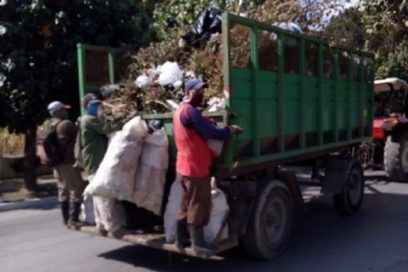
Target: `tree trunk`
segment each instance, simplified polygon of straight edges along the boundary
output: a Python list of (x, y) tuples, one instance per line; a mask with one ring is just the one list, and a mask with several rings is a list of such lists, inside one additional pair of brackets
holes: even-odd
[(26, 129), (25, 138), (25, 147), (24, 170), (24, 181), (26, 189), (30, 191), (34, 191), (37, 189), (37, 185), (36, 178), (37, 178), (36, 171), (37, 166), (36, 151), (36, 126)]

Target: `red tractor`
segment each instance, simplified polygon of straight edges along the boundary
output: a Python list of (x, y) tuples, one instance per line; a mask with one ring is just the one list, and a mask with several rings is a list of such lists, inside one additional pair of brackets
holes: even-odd
[(359, 156), (364, 166), (376, 169), (384, 169), (389, 179), (395, 181), (408, 182), (408, 107), (408, 86), (407, 82), (398, 78), (388, 78), (381, 80), (376, 80), (374, 84), (375, 98), (375, 105), (373, 129), (373, 141), (369, 143), (363, 144), (360, 150)]

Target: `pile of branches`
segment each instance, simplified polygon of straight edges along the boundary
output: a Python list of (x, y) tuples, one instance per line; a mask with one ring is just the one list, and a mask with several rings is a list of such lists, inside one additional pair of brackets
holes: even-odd
[(190, 78), (201, 78), (208, 86), (205, 92), (205, 102), (214, 97), (223, 97), (223, 52), (221, 40), (223, 36), (219, 36), (205, 44), (202, 48), (194, 49), (186, 47), (182, 48), (178, 46), (177, 39), (152, 44), (149, 47), (140, 49), (137, 53), (131, 56), (132, 62), (128, 69), (128, 74), (125, 79), (119, 83), (120, 89), (105, 101), (106, 111), (111, 112), (117, 110), (124, 111), (127, 115), (151, 113), (159, 113), (170, 112), (174, 109), (165, 102), (168, 100), (173, 100), (180, 104), (184, 97), (183, 85), (176, 88), (169, 87), (154, 83), (149, 86), (141, 88), (137, 87), (134, 81), (140, 74), (146, 74), (149, 69), (156, 68), (167, 61), (176, 62), (183, 71), (184, 76), (183, 81), (185, 82)]
[[(128, 69), (127, 81), (121, 82), (122, 86), (121, 91), (109, 103), (125, 105), (126, 111), (135, 111), (141, 113), (157, 113), (168, 112), (173, 109), (165, 102), (169, 99), (181, 102), (183, 98), (183, 85), (176, 88), (163, 87), (156, 83), (143, 88), (136, 87), (134, 81), (140, 74), (147, 74), (148, 69), (155, 68), (168, 61), (177, 62), (184, 75), (183, 82), (192, 77), (200, 78), (207, 83), (208, 87), (205, 92), (205, 100), (223, 97), (223, 47), (221, 34), (202, 44), (199, 48), (185, 47), (179, 47), (180, 32), (171, 32), (167, 40), (152, 44), (130, 55), (132, 62)], [(279, 2), (279, 12), (276, 11), (276, 1), (266, 0), (262, 6), (258, 6), (247, 12), (248, 18), (269, 22), (279, 20), (295, 21), (296, 17), (303, 13), (296, 1), (288, 2), (283, 1)], [(230, 41), (231, 63), (234, 67), (247, 68), (251, 67), (250, 46), (250, 29), (241, 25), (236, 25), (230, 31)], [(259, 54), (262, 54), (259, 65), (265, 69), (270, 70), (275, 69), (277, 64), (273, 60), (277, 53), (277, 46), (271, 42), (271, 36), (267, 33), (261, 33), (259, 41)], [(290, 9), (296, 16), (285, 17), (288, 13), (281, 10)]]

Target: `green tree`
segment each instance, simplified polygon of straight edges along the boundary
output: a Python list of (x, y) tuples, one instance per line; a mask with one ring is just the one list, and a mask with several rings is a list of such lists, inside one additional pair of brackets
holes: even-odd
[(408, 4), (406, 0), (401, 1), (379, 0), (362, 0), (360, 9), (363, 11), (363, 23), (366, 33), (367, 38), (365, 48), (375, 54), (377, 65), (377, 78), (392, 76), (397, 76), (408, 80)]
[(363, 13), (357, 8), (350, 8), (343, 11), (338, 15), (331, 18), (330, 22), (323, 32), (323, 37), (328, 40), (329, 43), (337, 45), (350, 46), (357, 49), (363, 50), (366, 42), (366, 34), (362, 19)]
[(1, 108), (0, 127), (8, 127), (11, 132), (25, 133), (26, 137), (25, 160), (25, 183), (27, 188), (31, 190), (36, 188), (35, 161), (35, 151), (36, 127), (47, 118), (46, 105), (53, 100), (60, 100), (77, 105), (78, 101), (76, 61), (76, 46), (78, 42), (119, 47), (134, 47), (148, 43), (152, 39), (151, 22), (153, 4), (149, 1), (119, 0), (121, 1), (93, 0), (0, 0), (0, 104)]

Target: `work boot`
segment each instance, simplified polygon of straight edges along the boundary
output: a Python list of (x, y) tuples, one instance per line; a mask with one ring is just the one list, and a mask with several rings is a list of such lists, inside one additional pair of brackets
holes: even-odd
[(67, 201), (62, 201), (64, 202), (60, 202), (61, 210), (63, 219), (63, 223), (66, 227), (67, 226), (69, 218), (69, 202)]
[(176, 246), (179, 248), (185, 248), (190, 246), (191, 244), (189, 240), (189, 236), (187, 228), (187, 224), (186, 220), (179, 220), (181, 221), (177, 221), (177, 227), (176, 242)]
[(113, 232), (111, 232), (112, 236), (117, 239), (121, 239), (127, 232), (124, 228), (119, 228), (119, 229)]
[(106, 231), (102, 226), (98, 226), (97, 224), (96, 229), (99, 235), (103, 236), (107, 236), (108, 235), (108, 231)]
[(215, 250), (215, 247), (209, 244), (208, 244), (204, 241), (203, 228), (204, 227), (193, 226), (195, 225), (189, 225), (189, 230), (192, 243), (192, 250), (199, 254), (212, 255), (214, 250)]
[(81, 203), (79, 202), (74, 202), (73, 205), (72, 213), (71, 214), (70, 225), (76, 228), (80, 227), (82, 224), (79, 219), (80, 210), (81, 206)]

